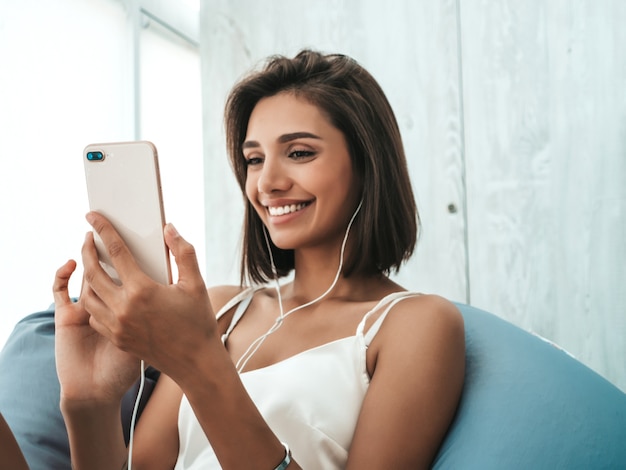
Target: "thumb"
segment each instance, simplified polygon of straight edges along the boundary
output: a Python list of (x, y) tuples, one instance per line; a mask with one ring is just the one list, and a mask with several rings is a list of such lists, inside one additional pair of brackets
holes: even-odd
[(198, 281), (203, 282), (198, 264), (196, 252), (194, 246), (188, 242), (182, 237), (170, 222), (164, 227), (164, 235), (165, 241), (175, 259), (178, 270), (179, 278), (179, 282), (194, 282)]
[(69, 295), (69, 281), (72, 274), (75, 270), (77, 266), (75, 260), (68, 260), (63, 266), (58, 269), (55, 275), (53, 286), (53, 295), (55, 304), (57, 308), (64, 305), (69, 304), (72, 302)]

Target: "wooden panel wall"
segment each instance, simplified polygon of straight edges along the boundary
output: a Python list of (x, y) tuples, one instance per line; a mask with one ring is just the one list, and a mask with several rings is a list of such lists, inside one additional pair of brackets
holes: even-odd
[(622, 388), (626, 389), (626, 173), (626, 50), (626, 4), (620, 0), (524, 0), (397, 0), (393, 2), (342, 0), (307, 2), (300, 0), (206, 0), (201, 9), (201, 46), (203, 61), (207, 219), (207, 283), (238, 282), (238, 252), (242, 202), (226, 160), (221, 119), (224, 98), (236, 79), (271, 53), (294, 54), (303, 47), (351, 55), (372, 72), (386, 92), (399, 120), (423, 223), (422, 235), (417, 253), (397, 278), (409, 289), (431, 292), (481, 307), (555, 341)]
[(626, 67), (626, 4), (621, 1), (586, 1), (500, 0), (460, 3), (467, 169), (470, 258), (471, 302), (553, 340), (626, 390)]

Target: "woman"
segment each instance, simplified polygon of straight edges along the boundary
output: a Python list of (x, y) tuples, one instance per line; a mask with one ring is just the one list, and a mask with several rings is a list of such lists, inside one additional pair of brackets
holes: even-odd
[[(396, 119), (382, 91), (370, 74), (348, 57), (304, 51), (292, 59), (272, 57), (264, 68), (236, 85), (227, 101), (225, 122), (231, 163), (246, 200), (241, 286), (204, 287), (193, 248), (168, 224), (164, 236), (178, 266), (179, 282), (168, 287), (154, 283), (139, 270), (123, 242), (105, 218), (92, 212), (86, 218), (102, 237), (123, 283), (115, 285), (99, 266), (91, 232), (83, 245), (84, 281), (80, 301), (72, 304), (66, 288), (76, 264), (71, 260), (58, 270), (55, 280), (57, 365), (61, 386), (61, 407), (68, 429), (74, 469), (121, 468), (127, 457), (120, 424), (120, 398), (137, 378), (140, 358), (163, 372), (137, 426), (132, 451), (133, 469), (216, 468), (237, 469), (418, 468), (429, 467), (454, 415), (462, 388), (464, 368), (464, 335), (462, 317), (453, 305), (440, 297), (409, 293), (388, 278), (412, 253), (416, 239), (418, 220)], [(279, 285), (278, 279), (292, 276)]]

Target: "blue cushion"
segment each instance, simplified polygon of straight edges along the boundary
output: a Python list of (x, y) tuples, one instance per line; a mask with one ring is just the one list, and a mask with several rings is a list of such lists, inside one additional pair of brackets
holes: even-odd
[[(49, 309), (26, 317), (17, 324), (0, 354), (0, 410), (13, 432), (31, 469), (70, 469), (68, 438), (59, 406), (60, 386), (57, 378), (54, 351), (54, 308)], [(125, 396), (122, 402), (122, 421), (125, 437), (128, 442), (131, 415), (138, 389), (138, 381)], [(158, 372), (149, 368), (146, 372), (146, 381), (141, 403), (145, 404), (158, 376)]]
[(466, 337), (466, 375), (463, 395), (454, 421), (435, 461), (434, 468), (447, 469), (593, 469), (626, 468), (626, 395), (610, 383), (557, 347), (491, 314), (463, 304), (457, 304), (465, 319)]
[(19, 322), (12, 333), (0, 354), (0, 411), (4, 416), (24, 454), (31, 469), (69, 469), (69, 454), (68, 441), (63, 420), (59, 410), (59, 384), (56, 373), (54, 354), (54, 326), (53, 309), (30, 315)]

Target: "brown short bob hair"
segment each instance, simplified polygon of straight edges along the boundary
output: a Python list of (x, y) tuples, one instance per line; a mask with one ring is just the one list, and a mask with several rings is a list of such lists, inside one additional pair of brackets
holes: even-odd
[[(325, 55), (311, 50), (303, 50), (292, 59), (282, 56), (271, 56), (261, 70), (253, 73), (235, 85), (228, 98), (225, 110), (225, 121), (227, 144), (232, 167), (245, 198), (245, 185), (247, 174), (242, 148), (247, 132), (249, 118), (258, 100), (284, 92), (290, 92), (305, 99), (322, 110), (334, 126), (344, 134), (355, 173), (363, 188), (362, 207), (351, 230), (351, 249), (345, 261), (343, 275), (360, 274), (387, 274), (398, 271), (402, 263), (412, 255), (417, 239), (419, 218), (410, 181), (400, 133), (393, 111), (381, 88), (372, 76), (354, 60), (344, 55), (336, 54)], [(265, 283), (274, 277), (263, 231), (263, 223), (246, 197), (245, 221), (241, 267), (241, 282)], [(293, 250), (282, 250), (269, 241), (278, 277), (283, 277), (295, 268)]]

